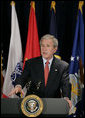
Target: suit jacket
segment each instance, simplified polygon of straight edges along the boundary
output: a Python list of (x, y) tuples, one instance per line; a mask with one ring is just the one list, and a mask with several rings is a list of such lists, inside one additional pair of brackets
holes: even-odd
[(69, 97), (70, 99), (71, 88), (70, 90), (69, 75), (68, 70), (69, 64), (64, 61), (58, 59), (54, 57), (53, 60), (50, 70), (48, 77), (48, 79), (46, 87), (45, 88), (44, 73), (44, 69), (43, 60), (41, 56), (40, 57), (34, 58), (26, 61), (23, 73), (22, 73), (21, 77), (16, 79), (15, 83), (16, 83), (15, 85), (19, 84), (23, 87), (22, 88), (28, 83), (28, 88), (29, 88), (26, 95), (31, 94), (33, 93), (38, 95), (39, 97), (48, 98), (53, 98), (57, 97), (57, 98), (62, 96), (65, 97)]

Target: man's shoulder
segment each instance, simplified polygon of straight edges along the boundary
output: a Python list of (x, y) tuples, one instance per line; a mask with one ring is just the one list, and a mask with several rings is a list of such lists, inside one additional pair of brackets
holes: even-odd
[(69, 64), (65, 61), (61, 59), (59, 59), (55, 57), (55, 62), (57, 65), (64, 66), (69, 66)]
[(43, 58), (40, 56), (33, 58), (27, 60), (26, 62), (28, 63), (33, 62), (37, 62)]

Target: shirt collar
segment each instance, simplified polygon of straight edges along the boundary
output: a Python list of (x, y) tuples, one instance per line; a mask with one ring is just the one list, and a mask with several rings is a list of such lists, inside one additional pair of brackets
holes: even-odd
[[(44, 67), (47, 61), (46, 59), (42, 57), (43, 59)], [(49, 65), (51, 65), (53, 60), (53, 56), (49, 61)]]

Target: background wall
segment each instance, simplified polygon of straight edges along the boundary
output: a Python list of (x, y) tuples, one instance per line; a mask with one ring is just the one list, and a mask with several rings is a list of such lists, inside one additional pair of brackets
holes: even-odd
[[(60, 47), (60, 52), (62, 59), (68, 62), (69, 64), (71, 55), (73, 43), (75, 30), (76, 22), (78, 7), (78, 1), (56, 1), (56, 11), (57, 33), (57, 37), (59, 41)], [(11, 31), (11, 6), (9, 1), (1, 1), (1, 7), (0, 5), (1, 11), (1, 26), (0, 24), (1, 32), (1, 50), (3, 50), (4, 62), (4, 66), (6, 67), (8, 56), (9, 47)], [(39, 39), (45, 34), (49, 33), (50, 21), (51, 14), (50, 7), (51, 1), (36, 1), (35, 4), (35, 10), (37, 22), (38, 29)], [(28, 26), (29, 17), (30, 7), (30, 1), (24, 1), (26, 0), (21, 1), (17, 1), (17, 0), (15, 1), (16, 5), (16, 10), (19, 23), (21, 37), (23, 52), (23, 57), (24, 55), (27, 38)]]

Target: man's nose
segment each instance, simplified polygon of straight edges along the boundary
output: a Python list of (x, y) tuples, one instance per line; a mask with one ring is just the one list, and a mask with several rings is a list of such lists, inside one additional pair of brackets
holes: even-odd
[(47, 46), (44, 46), (44, 50), (47, 50)]

